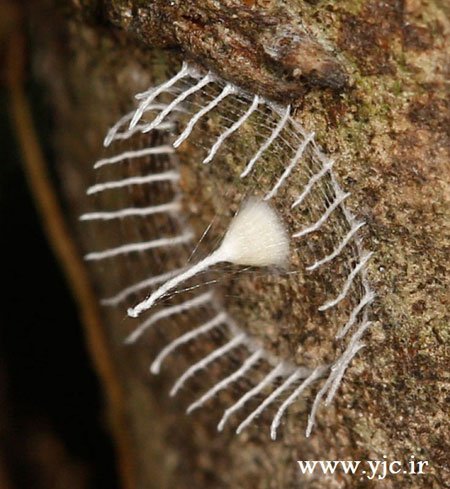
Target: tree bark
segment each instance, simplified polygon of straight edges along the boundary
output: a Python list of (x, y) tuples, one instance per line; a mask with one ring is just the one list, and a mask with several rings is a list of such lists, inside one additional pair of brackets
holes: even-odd
[[(370, 487), (380, 483), (346, 475), (311, 480), (299, 474), (296, 460), (364, 460), (369, 459), (408, 460), (411, 455), (430, 462), (424, 475), (397, 475), (383, 481), (383, 487), (426, 488), (450, 487), (449, 458), (449, 396), (450, 332), (448, 324), (448, 292), (445, 281), (448, 259), (448, 141), (449, 116), (445, 77), (448, 72), (448, 7), (444, 2), (423, 0), (286, 2), (252, 1), (141, 2), (132, 0), (99, 2), (77, 2), (65, 12), (56, 5), (34, 4), (31, 13), (31, 51), (34, 73), (44, 87), (53, 119), (52, 141), (58, 193), (78, 255), (101, 247), (108, 237), (87, 235), (77, 217), (86, 210), (85, 190), (92, 182), (92, 168), (107, 128), (129, 109), (132, 95), (164, 79), (174, 63), (182, 59), (193, 60), (230, 81), (269, 98), (294, 103), (297, 117), (308, 130), (314, 130), (326, 153), (339, 156), (334, 168), (345, 191), (351, 191), (350, 208), (367, 222), (364, 241), (375, 254), (367, 270), (377, 298), (370, 315), (373, 325), (365, 340), (367, 346), (351, 365), (332, 407), (320, 409), (317, 426), (310, 439), (303, 436), (307, 409), (291, 412), (281, 439), (272, 443), (266, 429), (252, 429), (238, 437), (230, 431), (215, 433), (218, 411), (206, 408), (193, 416), (185, 416), (186, 401), (167, 397), (173, 377), (171, 371), (156, 378), (147, 373), (152, 346), (144, 342), (130, 348), (121, 343), (130, 324), (123, 321), (124, 311), (100, 310), (101, 325), (84, 321), (93, 358), (99, 369), (113, 421), (112, 430), (124, 468), (122, 472), (124, 487), (154, 488), (183, 487), (295, 488)], [(194, 174), (188, 174), (184, 190), (190, 209), (206, 208), (207, 216), (193, 213), (203, 225), (218, 210), (211, 190), (198, 191)], [(98, 300), (111, 283), (126, 286), (121, 270), (90, 270), (90, 281)], [(278, 58), (268, 58), (266, 47), (272, 40), (301, 28), (309, 33), (298, 45), (286, 45)], [(230, 184), (230, 166), (216, 166), (213, 175), (232, 199), (241, 191)], [(270, 314), (278, 297), (257, 304), (259, 314)], [(188, 166), (198, 158), (197, 148), (186, 148), (181, 155)], [(297, 351), (298, 335), (286, 341), (288, 351)], [(241, 304), (241, 316), (252, 317), (252, 305)], [(315, 40), (325, 38), (327, 49)], [(265, 171), (275, 171), (275, 160)]]

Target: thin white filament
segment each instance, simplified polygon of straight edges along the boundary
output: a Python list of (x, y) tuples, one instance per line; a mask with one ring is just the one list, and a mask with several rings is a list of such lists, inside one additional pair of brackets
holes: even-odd
[(236, 431), (236, 434), (239, 434), (256, 418), (273, 402), (287, 389), (296, 381), (298, 380), (302, 373), (302, 369), (297, 369), (256, 408), (245, 420), (241, 422)]
[(328, 392), (327, 397), (324, 403), (326, 405), (330, 404), (339, 386), (345, 372), (350, 362), (363, 345), (363, 344), (359, 342), (363, 334), (371, 324), (371, 321), (364, 320), (352, 337), (345, 351), (332, 368), (333, 382)]
[(117, 211), (105, 212), (96, 212), (83, 214), (80, 218), (81, 221), (104, 220), (120, 219), (130, 217), (143, 217), (156, 214), (180, 211), (181, 205), (179, 201), (143, 208), (125, 208)]
[(163, 282), (175, 276), (184, 271), (184, 268), (179, 268), (144, 280), (136, 283), (122, 290), (115, 295), (111, 297), (105, 298), (101, 300), (101, 304), (107, 306), (115, 306), (119, 304), (125, 300), (132, 295), (139, 292), (144, 289), (148, 288)]
[(291, 208), (295, 208), (297, 206), (301, 204), (306, 197), (311, 191), (313, 187), (324, 175), (330, 171), (333, 166), (334, 162), (333, 160), (330, 160), (319, 172), (312, 176), (306, 185), (302, 193), (294, 202), (291, 206)]
[[(147, 123), (143, 123), (141, 124), (137, 124), (134, 128), (125, 130), (127, 131), (117, 132), (113, 140), (125, 140), (138, 133), (142, 134), (146, 132), (145, 130), (149, 124)], [(175, 123), (171, 121), (167, 121), (169, 122), (164, 122), (160, 124), (155, 128), (159, 131), (173, 130), (175, 127)]]
[(190, 405), (187, 409), (187, 413), (190, 414), (191, 412), (205, 404), (208, 400), (215, 396), (217, 393), (226, 388), (233, 383), (246, 374), (261, 358), (263, 354), (263, 350), (259, 349), (243, 362), (242, 366), (237, 370), (231, 374), (215, 385), (204, 394), (196, 401)]
[[(159, 84), (158, 86), (152, 86), (146, 90), (142, 92), (137, 93), (134, 97), (138, 100), (142, 100), (146, 98), (150, 95), (157, 89), (159, 88)], [(184, 77), (188, 76), (197, 79), (200, 77), (200, 73), (194, 66), (189, 66), (187, 75)], [(164, 89), (164, 92), (167, 93), (175, 94), (180, 92), (180, 88), (178, 88), (173, 84), (168, 88)], [(182, 66), (184, 66), (184, 62)]]
[(175, 291), (170, 295), (175, 296), (178, 294), (181, 294), (185, 292), (189, 292), (196, 289), (205, 287), (209, 285), (215, 284), (219, 282), (219, 280), (211, 280), (204, 282), (180, 289), (179, 289)]
[(279, 363), (276, 367), (271, 370), (257, 385), (247, 392), (234, 404), (230, 408), (226, 409), (217, 427), (218, 431), (222, 431), (226, 423), (230, 416), (243, 407), (247, 402), (249, 400), (263, 390), (266, 386), (270, 384), (278, 377), (282, 375), (282, 373), (286, 367), (285, 367), (284, 363)]
[(216, 218), (216, 215), (211, 221), (203, 232), (200, 238), (191, 253), (187, 261), (190, 262), (197, 251), (200, 245), (203, 241), (206, 236), (209, 232)]
[(308, 439), (311, 434), (315, 422), (316, 415), (322, 399), (329, 387), (333, 378), (330, 376), (324, 384), (317, 393), (312, 406), (310, 413), (308, 417), (308, 422), (305, 435)]
[(108, 131), (104, 139), (103, 143), (104, 147), (105, 147), (109, 146), (114, 139), (116, 134), (122, 126), (131, 120), (135, 111), (132, 111), (121, 117)]
[(246, 337), (247, 334), (243, 333), (238, 335), (233, 338), (223, 346), (213, 351), (208, 355), (196, 363), (186, 370), (182, 376), (178, 379), (172, 388), (170, 392), (171, 397), (175, 396), (179, 390), (185, 383), (185, 382), (199, 371), (207, 367), (210, 363), (219, 358), (227, 354), (227, 353), (241, 344), (242, 344)]
[(225, 140), (241, 127), (257, 108), (260, 101), (260, 97), (256, 94), (253, 99), (252, 103), (249, 108), (237, 121), (221, 134), (215, 143), (214, 143), (205, 159), (203, 160), (203, 164), (207, 164), (212, 160), (222, 144)]
[(174, 99), (143, 131), (144, 133), (150, 131), (159, 126), (162, 121), (182, 102), (191, 95), (195, 93), (214, 80), (214, 77), (209, 73), (205, 76), (198, 82), (195, 85), (183, 92)]
[(349, 275), (344, 285), (340, 294), (334, 299), (327, 302), (318, 308), (319, 311), (323, 311), (335, 306), (346, 297), (349, 290), (354, 280), (357, 275), (365, 266), (373, 254), (372, 252), (368, 253), (364, 253), (361, 257), (361, 259), (357, 266), (355, 267)]
[[(182, 66), (179, 72), (171, 78), (157, 88), (153, 89), (149, 92), (146, 92), (146, 97), (142, 101), (136, 111), (130, 123), (130, 130), (135, 126), (149, 106), (158, 95), (164, 92), (180, 80), (185, 77), (189, 75), (191, 70), (186, 62), (183, 62)], [(141, 98), (139, 95), (135, 98)]]
[[(122, 133), (117, 133), (125, 124), (131, 120), (135, 112), (135, 109), (120, 118), (108, 131), (104, 139), (103, 144), (106, 147), (110, 145), (113, 140), (120, 139), (124, 138), (125, 134), (131, 135), (135, 132), (130, 131), (126, 131)], [(153, 104), (147, 107), (146, 111), (157, 110), (162, 110), (166, 108), (168, 104)]]
[(358, 304), (352, 311), (350, 316), (346, 324), (340, 330), (336, 335), (336, 338), (339, 339), (343, 338), (348, 331), (354, 324), (356, 320), (358, 315), (362, 310), (365, 306), (373, 301), (375, 297), (375, 293), (371, 290), (368, 290), (365, 294), (361, 300)]
[(326, 210), (319, 220), (313, 224), (302, 230), (298, 232), (291, 235), (296, 238), (304, 236), (318, 230), (328, 219), (332, 213), (351, 193), (346, 193), (338, 192), (338, 194), (333, 202)]
[(128, 344), (134, 343), (144, 332), (158, 321), (176, 314), (184, 312), (196, 307), (202, 306), (210, 302), (213, 297), (213, 293), (209, 291), (185, 302), (168, 307), (159, 311), (148, 318), (145, 322), (140, 325), (126, 338), (125, 343)]
[(252, 170), (256, 162), (275, 140), (281, 132), (285, 126), (289, 118), (291, 107), (292, 106), (288, 105), (285, 110), (279, 122), (273, 131), (270, 136), (264, 143), (253, 157), (248, 163), (243, 171), (240, 176), (242, 178), (246, 177)]
[(278, 410), (272, 421), (270, 431), (272, 440), (276, 440), (277, 431), (281, 421), (282, 417), (289, 406), (293, 404), (303, 392), (305, 390), (318, 378), (322, 375), (324, 371), (324, 367), (318, 367), (307, 377), (283, 403)]
[(128, 159), (133, 159), (147, 156), (151, 155), (166, 154), (171, 154), (175, 152), (172, 147), (168, 145), (163, 145), (161, 146), (151, 147), (138, 150), (130, 150), (115, 156), (109, 158), (105, 158), (97, 161), (94, 165), (94, 170), (107, 165), (113, 164), (124, 161)]
[(328, 396), (331, 400), (335, 393), (338, 387), (346, 368), (353, 357), (364, 345), (358, 341), (370, 323), (364, 321), (359, 329), (355, 333), (349, 344), (347, 349), (344, 353), (332, 368), (328, 378), (316, 395), (309, 417), (306, 432), (306, 437), (310, 436), (313, 427), (315, 423), (316, 414), (322, 399), (326, 392), (330, 389)]
[(264, 197), (264, 200), (269, 200), (275, 196), (278, 191), (282, 186), (285, 182), (301, 158), (309, 143), (313, 140), (315, 135), (314, 133), (309, 133), (305, 138), (300, 145), (290, 163), (281, 176), (270, 192)]
[(184, 272), (168, 281), (155, 291), (146, 299), (135, 306), (131, 308), (129, 308), (127, 312), (130, 317), (138, 317), (143, 312), (151, 308), (158, 300), (176, 287), (176, 286), (203, 271), (223, 260), (222, 259), (222, 254), (218, 250), (207, 257)]
[(329, 405), (332, 401), (339, 387), (343, 377), (350, 363), (354, 357), (365, 345), (365, 344), (361, 342), (357, 342), (356, 344), (352, 345), (352, 347), (349, 351), (347, 356), (346, 356), (345, 360), (341, 361), (339, 365), (339, 371), (333, 378), (333, 382), (329, 390), (326, 398), (324, 402), (325, 406)]
[(344, 375), (350, 363), (359, 351), (366, 346), (363, 342), (359, 342), (353, 345), (349, 353), (347, 358), (346, 356), (345, 362), (340, 363), (339, 373), (335, 375), (333, 379), (333, 383), (329, 389), (327, 396), (324, 402), (325, 406), (329, 405), (332, 401), (338, 389)]
[(231, 84), (227, 84), (223, 89), (221, 93), (206, 106), (194, 115), (189, 121), (185, 129), (184, 130), (173, 144), (174, 148), (177, 148), (189, 136), (197, 122), (205, 115), (213, 109), (224, 99), (228, 96), (236, 91), (235, 87)]
[(225, 312), (221, 312), (212, 319), (198, 327), (180, 336), (162, 349), (150, 367), (150, 371), (154, 374), (158, 374), (160, 370), (163, 361), (180, 346), (196, 338), (200, 335), (205, 334), (222, 324), (226, 320), (227, 316)]
[(180, 178), (180, 173), (172, 171), (162, 172), (162, 173), (139, 176), (127, 178), (120, 180), (114, 181), (110, 181), (94, 185), (88, 188), (87, 195), (91, 195), (105, 191), (129, 186), (137, 185), (141, 185), (165, 181), (178, 181)]
[(356, 222), (353, 226), (337, 247), (332, 253), (317, 261), (313, 264), (306, 267), (306, 270), (311, 271), (316, 269), (326, 263), (331, 261), (339, 255), (357, 232), (359, 229), (365, 225), (365, 222)]
[(97, 252), (93, 252), (85, 255), (85, 259), (88, 261), (100, 260), (134, 252), (146, 251), (150, 249), (175, 246), (189, 242), (193, 237), (193, 232), (186, 232), (179, 236), (158, 239), (145, 242), (133, 243)]

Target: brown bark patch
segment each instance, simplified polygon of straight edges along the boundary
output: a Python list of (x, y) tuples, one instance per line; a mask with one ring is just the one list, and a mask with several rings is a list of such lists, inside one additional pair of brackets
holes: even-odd
[(393, 74), (395, 70), (392, 60), (393, 50), (396, 40), (400, 39), (402, 35), (403, 13), (403, 0), (395, 0), (388, 2), (381, 2), (373, 0), (367, 3), (358, 15), (349, 14), (343, 18), (341, 31), (338, 41), (340, 48), (350, 54), (364, 75), (374, 75)]

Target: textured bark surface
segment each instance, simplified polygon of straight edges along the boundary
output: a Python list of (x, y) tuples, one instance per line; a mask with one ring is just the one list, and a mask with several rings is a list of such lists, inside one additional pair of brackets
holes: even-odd
[[(148, 377), (150, 344), (124, 349), (121, 339), (132, 326), (120, 312), (104, 312), (104, 329), (126, 403), (110, 409), (126, 411), (127, 451), (133, 460), (138, 488), (194, 487), (285, 488), (375, 487), (436, 488), (450, 486), (448, 433), (450, 338), (445, 272), (448, 264), (448, 130), (450, 122), (445, 87), (448, 64), (445, 41), (449, 28), (445, 2), (423, 0), (283, 2), (266, 1), (142, 2), (116, 0), (100, 5), (82, 2), (64, 16), (42, 14), (39, 8), (32, 14), (34, 70), (47, 91), (54, 120), (53, 144), (61, 197), (80, 252), (100, 247), (106, 236), (87, 236), (76, 217), (85, 210), (85, 189), (92, 181), (92, 162), (97, 159), (105, 130), (128, 109), (133, 94), (166, 77), (175, 61), (185, 58), (202, 62), (225, 78), (273, 98), (283, 99), (287, 93), (297, 102), (297, 117), (307, 129), (314, 130), (327, 153), (337, 156), (336, 171), (344, 189), (352, 193), (349, 206), (368, 223), (365, 240), (375, 255), (368, 269), (377, 298), (371, 314), (374, 325), (366, 337), (367, 346), (354, 362), (332, 407), (320, 410), (318, 425), (309, 440), (303, 436), (307, 405), (292, 410), (280, 441), (270, 442), (266, 429), (252, 429), (237, 438), (231, 430), (219, 435), (215, 432), (217, 413), (205, 409), (191, 417), (185, 416), (183, 396), (175, 401), (166, 396), (173, 376)], [(407, 460), (411, 454), (431, 464), (425, 476), (394, 476), (380, 483), (340, 475), (334, 478), (301, 481), (295, 460), (359, 460), (380, 458), (385, 454), (388, 460)], [(186, 176), (186, 200), (198, 219), (198, 204), (214, 212), (212, 188), (200, 194)], [(268, 58), (265, 46), (276, 37), (299, 31), (308, 33), (297, 45), (284, 46), (278, 59)], [(100, 296), (113, 281), (117, 286), (125, 281), (121, 270), (105, 270), (92, 278)], [(215, 175), (230, 196), (239, 190), (228, 188), (229, 166), (216, 166)], [(276, 309), (277, 294), (258, 305), (259, 313)], [(188, 163), (197, 150), (188, 147), (182, 156)], [(241, 304), (240, 315), (250, 317), (252, 307)], [(291, 351), (297, 351), (295, 336), (286, 342)], [(313, 39), (326, 40), (326, 50)], [(177, 264), (177, 255), (166, 258)], [(306, 50), (312, 60), (300, 56)]]

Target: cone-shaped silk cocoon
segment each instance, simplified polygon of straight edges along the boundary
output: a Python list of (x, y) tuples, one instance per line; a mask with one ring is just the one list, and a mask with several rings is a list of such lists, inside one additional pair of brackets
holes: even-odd
[(253, 198), (247, 201), (231, 223), (218, 252), (225, 257), (223, 261), (228, 261), (236, 264), (250, 266), (285, 266), (289, 255), (289, 240), (287, 232), (281, 220), (273, 208), (266, 202)]
[(266, 266), (282, 266), (286, 264), (289, 252), (289, 241), (287, 233), (279, 217), (269, 204), (263, 201), (254, 198), (247, 201), (232, 221), (219, 248), (204, 259), (183, 272), (164, 283), (146, 299), (132, 308), (128, 308), (128, 316), (135, 317), (152, 307), (155, 302), (182, 283), (218, 263), (223, 262), (229, 262), (240, 265), (261, 267)]

